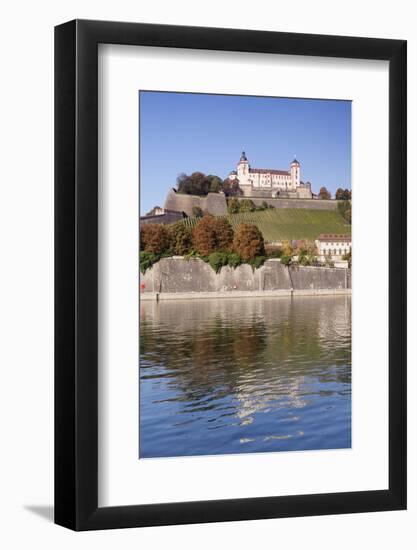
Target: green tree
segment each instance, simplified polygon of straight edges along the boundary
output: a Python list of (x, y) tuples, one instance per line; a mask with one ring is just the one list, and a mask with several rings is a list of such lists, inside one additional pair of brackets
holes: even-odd
[(240, 212), (244, 213), (245, 212), (250, 212), (254, 211), (256, 207), (252, 200), (248, 199), (243, 199), (242, 201), (241, 199), (239, 206), (240, 206), (239, 211)]
[(346, 222), (351, 225), (351, 217), (352, 215), (351, 210), (352, 206), (350, 200), (344, 200), (337, 203), (338, 211)]
[(215, 175), (208, 175), (207, 178), (208, 178), (210, 182), (210, 186), (209, 191), (215, 193), (221, 192), (223, 183), (222, 179)]
[(227, 203), (228, 207), (228, 212), (232, 214), (234, 214), (239, 213), (240, 209), (240, 207), (239, 200), (235, 197), (228, 199)]
[(236, 229), (233, 242), (233, 250), (244, 260), (250, 260), (258, 256), (263, 256), (265, 253), (264, 241), (263, 236), (257, 226), (252, 224), (242, 223)]
[(196, 171), (189, 175), (183, 173), (178, 176), (177, 181), (177, 188), (179, 193), (190, 194), (194, 195), (205, 196), (210, 192), (219, 192), (222, 186), (222, 180), (217, 176), (212, 175), (206, 176), (204, 173)]
[(192, 245), (192, 233), (191, 229), (181, 222), (177, 222), (169, 227), (170, 244), (170, 248), (174, 254), (179, 255), (184, 255), (190, 252)]

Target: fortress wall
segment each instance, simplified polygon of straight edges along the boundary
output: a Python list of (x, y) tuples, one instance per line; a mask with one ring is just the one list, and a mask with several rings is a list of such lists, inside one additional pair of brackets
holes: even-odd
[(223, 193), (209, 193), (207, 197), (203, 197), (178, 193), (173, 188), (168, 192), (164, 206), (165, 209), (184, 212), (189, 216), (193, 216), (193, 207), (198, 207), (214, 215), (223, 215), (227, 214), (227, 208), (226, 199)]
[[(227, 215), (227, 206), (226, 199), (223, 193), (209, 193), (207, 197), (203, 197), (178, 193), (172, 188), (167, 195), (164, 207), (166, 209), (180, 212), (184, 212), (189, 216), (193, 215), (192, 211), (195, 206), (214, 215)], [(263, 197), (262, 196), (252, 197), (240, 197), (243, 198), (249, 198), (258, 206), (265, 202), (276, 208), (314, 209), (315, 210), (337, 210), (337, 201), (333, 200), (309, 199), (291, 199)]]
[(251, 266), (244, 264), (234, 269), (229, 266), (223, 267), (217, 275), (210, 265), (199, 259), (163, 258), (149, 269), (141, 277), (141, 284), (145, 285), (143, 291), (147, 293), (201, 293), (239, 291), (253, 291), (251, 292), (282, 290), (320, 290), (327, 289), (338, 290), (350, 288), (350, 270), (333, 268), (301, 267), (287, 267), (276, 260), (269, 260), (260, 268), (253, 271)]

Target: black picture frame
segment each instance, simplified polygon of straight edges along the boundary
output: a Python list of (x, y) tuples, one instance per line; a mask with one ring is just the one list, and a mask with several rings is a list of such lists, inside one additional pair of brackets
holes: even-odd
[[(394, 510), (406, 509), (406, 40), (395, 40), (241, 30), (79, 20), (74, 20), (55, 27), (55, 523), (76, 530), (87, 530), (177, 524)], [(389, 489), (328, 494), (315, 494), (112, 507), (98, 507), (98, 225), (98, 44), (119, 44), (345, 58), (384, 60), (389, 61)]]

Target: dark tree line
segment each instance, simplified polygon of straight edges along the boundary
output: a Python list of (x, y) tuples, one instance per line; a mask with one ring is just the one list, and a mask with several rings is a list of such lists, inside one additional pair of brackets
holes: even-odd
[(335, 199), (338, 200), (351, 200), (352, 196), (351, 190), (347, 189), (338, 188), (335, 195)]
[(192, 195), (205, 196), (210, 192), (215, 193), (224, 192), (226, 196), (239, 196), (241, 193), (238, 180), (231, 180), (227, 177), (224, 181), (219, 177), (215, 175), (206, 175), (201, 172), (193, 172), (192, 174), (188, 175), (184, 173), (180, 174), (177, 179), (177, 188), (179, 193), (190, 194)]

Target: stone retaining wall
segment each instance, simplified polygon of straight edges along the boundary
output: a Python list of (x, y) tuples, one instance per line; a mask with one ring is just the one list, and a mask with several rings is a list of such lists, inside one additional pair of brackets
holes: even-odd
[(326, 289), (339, 290), (351, 288), (350, 270), (324, 267), (286, 267), (277, 260), (268, 260), (261, 268), (253, 270), (251, 266), (244, 264), (234, 269), (226, 265), (216, 274), (210, 265), (199, 259), (186, 260), (179, 257), (162, 259), (141, 275), (141, 288), (143, 293), (183, 293), (243, 291), (304, 290), (321, 290)]

